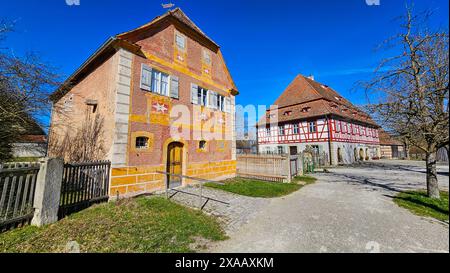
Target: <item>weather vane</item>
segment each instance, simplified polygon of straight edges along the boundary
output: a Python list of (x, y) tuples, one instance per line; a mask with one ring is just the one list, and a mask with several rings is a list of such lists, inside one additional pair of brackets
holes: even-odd
[(161, 4), (164, 9), (169, 9), (175, 6), (176, 5), (172, 3), (168, 3), (166, 4)]

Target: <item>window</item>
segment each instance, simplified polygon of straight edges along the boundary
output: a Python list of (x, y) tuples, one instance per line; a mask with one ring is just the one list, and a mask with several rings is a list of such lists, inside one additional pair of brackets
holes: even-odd
[(293, 133), (295, 134), (299, 134), (299, 124), (294, 124), (293, 127)]
[(317, 132), (317, 126), (315, 122), (313, 121), (311, 122), (309, 122), (309, 131), (310, 133), (314, 133)]
[(217, 109), (218, 109), (223, 112), (225, 112), (225, 97), (220, 95), (218, 95), (217, 104)]
[(304, 107), (304, 109), (303, 107), (301, 111), (304, 112), (309, 112), (311, 108), (312, 107)]
[(279, 129), (279, 135), (284, 135), (285, 134), (285, 130), (284, 126), (280, 126), (278, 127)]
[(178, 33), (176, 35), (176, 44), (179, 49), (184, 51), (186, 48), (186, 37)]
[(166, 96), (170, 96), (173, 98), (179, 98), (179, 81), (178, 77), (174, 76), (170, 76), (167, 74), (159, 71), (148, 66), (143, 63), (141, 73), (141, 81), (140, 88), (149, 91), (162, 95)]
[(278, 154), (283, 154), (284, 153), (284, 149), (283, 146), (278, 146), (277, 149)]
[(319, 153), (320, 149), (318, 145), (312, 145), (311, 147), (314, 153)]
[(137, 137), (136, 139), (136, 143), (135, 145), (137, 149), (144, 149), (148, 148), (148, 142), (149, 138), (147, 137)]
[(169, 92), (169, 75), (163, 73), (156, 70), (152, 70), (152, 91), (155, 93), (163, 95), (168, 96)]
[(266, 135), (270, 136), (271, 134), (271, 128), (270, 127), (266, 127)]
[(340, 132), (341, 130), (341, 122), (340, 121), (336, 121), (336, 132)]
[(213, 109), (217, 109), (223, 112), (230, 113), (231, 109), (231, 100), (229, 97), (225, 97), (215, 92), (208, 90), (197, 85), (193, 83), (191, 85), (191, 103), (198, 105), (206, 106)]
[(211, 53), (205, 49), (203, 51), (203, 59), (206, 64), (211, 65)]
[(207, 98), (208, 90), (201, 87), (198, 87), (197, 92), (197, 100), (199, 105), (206, 106), (207, 104)]
[(292, 111), (285, 111), (283, 115), (286, 116), (290, 116), (292, 113)]
[(199, 140), (199, 149), (204, 150), (206, 149), (206, 141), (205, 140), (201, 140), (200, 142)]

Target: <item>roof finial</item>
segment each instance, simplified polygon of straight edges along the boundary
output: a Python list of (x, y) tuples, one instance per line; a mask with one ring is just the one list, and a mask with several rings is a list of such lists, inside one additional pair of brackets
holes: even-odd
[(165, 3), (161, 4), (164, 9), (169, 9), (175, 6), (175, 4), (174, 4), (170, 2), (171, 3), (163, 4)]

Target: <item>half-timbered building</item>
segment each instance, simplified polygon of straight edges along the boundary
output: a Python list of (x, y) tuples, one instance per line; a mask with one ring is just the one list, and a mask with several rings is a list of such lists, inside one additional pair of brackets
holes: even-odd
[(276, 109), (268, 110), (266, 114), (257, 125), (257, 133), (259, 153), (285, 153), (296, 154), (305, 150), (307, 146), (321, 154), (326, 154), (330, 164), (335, 165), (341, 163), (351, 163), (358, 160), (368, 160), (379, 156), (380, 148), (378, 134), (379, 126), (372, 120), (368, 114), (360, 110), (330, 87), (316, 81), (311, 77), (305, 77), (299, 74), (275, 102)]

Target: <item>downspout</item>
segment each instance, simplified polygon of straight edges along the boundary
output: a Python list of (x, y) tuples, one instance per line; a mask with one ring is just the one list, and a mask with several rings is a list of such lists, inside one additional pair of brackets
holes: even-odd
[(328, 133), (328, 138), (329, 154), (329, 161), (331, 167), (332, 165), (332, 154), (331, 135), (331, 131), (332, 127), (330, 121), (329, 116), (326, 116), (327, 121)]

